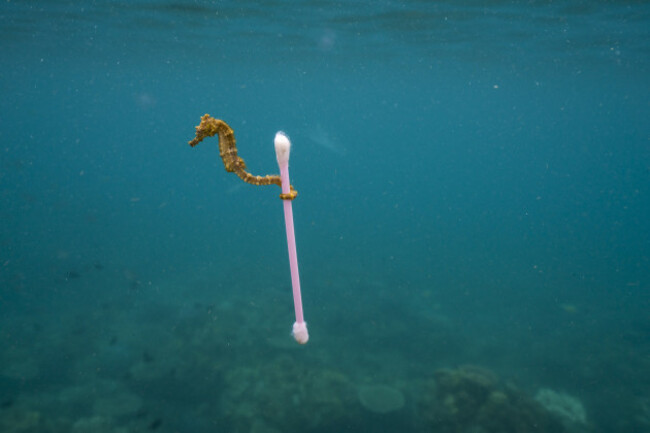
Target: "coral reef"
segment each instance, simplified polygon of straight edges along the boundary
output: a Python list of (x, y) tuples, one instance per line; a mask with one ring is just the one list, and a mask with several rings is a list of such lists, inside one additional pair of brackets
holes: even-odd
[(563, 425), (552, 417), (541, 405), (513, 386), (500, 385), (497, 375), (486, 369), (474, 366), (463, 366), (456, 369), (444, 369), (436, 371), (434, 381), (430, 382), (427, 391), (420, 404), (422, 416), (430, 430), (442, 433), (467, 433), (471, 432), (500, 433), (510, 433), (543, 432), (556, 433), (565, 432)]
[(282, 356), (269, 363), (255, 368), (250, 366), (234, 368), (228, 371), (225, 377), (225, 388), (221, 406), (233, 431), (239, 432), (262, 431), (307, 431), (317, 428), (329, 428), (332, 432), (348, 417), (355, 416), (356, 396), (353, 384), (341, 373), (305, 365), (287, 356)]
[(67, 425), (59, 419), (53, 419), (46, 416), (39, 411), (32, 409), (13, 406), (11, 407), (2, 407), (0, 410), (0, 432), (5, 433), (56, 433), (66, 430)]
[(384, 414), (402, 409), (404, 407), (405, 401), (404, 395), (397, 389), (384, 385), (367, 385), (359, 387), (358, 392), (358, 397), (361, 404), (364, 408), (374, 413)]
[(558, 418), (566, 425), (587, 425), (587, 420), (586, 412), (581, 402), (576, 398), (564, 393), (558, 392), (548, 389), (540, 389), (535, 396), (535, 400), (539, 402), (545, 409), (553, 414)]
[(35, 411), (17, 408), (12, 408), (11, 410), (3, 411), (2, 416), (0, 416), (0, 429), (2, 432), (13, 433), (18, 433), (39, 432), (43, 427), (43, 418), (40, 413)]

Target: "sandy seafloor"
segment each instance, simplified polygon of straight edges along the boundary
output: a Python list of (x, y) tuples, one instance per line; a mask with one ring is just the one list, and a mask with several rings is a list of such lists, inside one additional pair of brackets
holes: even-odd
[[(8, 433), (397, 432), (486, 433), (565, 432), (650, 433), (650, 104), (650, 8), (639, 2), (235, 2), (9, 2), (0, 5), (0, 89), (0, 431)], [(214, 138), (190, 150), (194, 127), (205, 112), (227, 121), (234, 130), (240, 154), (254, 174), (277, 173), (271, 140), (278, 129), (292, 138), (291, 180), (299, 193), (294, 211), (309, 344), (299, 347), (292, 338), (293, 309), (279, 188), (249, 186), (223, 170)]]

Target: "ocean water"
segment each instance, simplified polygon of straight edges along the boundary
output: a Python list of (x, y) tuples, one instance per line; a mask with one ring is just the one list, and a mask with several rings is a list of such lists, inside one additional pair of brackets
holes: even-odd
[[(242, 432), (650, 432), (650, 4), (636, 1), (185, 1), (9, 1), (0, 4), (0, 431), (9, 433)], [(294, 317), (283, 215), (278, 186), (249, 186), (223, 168), (215, 137), (191, 149), (187, 144), (205, 112), (225, 121), (234, 129), (239, 152), (254, 175), (278, 173), (272, 142), (275, 132), (283, 129), (292, 139), (291, 179), (299, 194), (293, 205), (305, 314), (311, 341), (300, 347), (289, 335)]]

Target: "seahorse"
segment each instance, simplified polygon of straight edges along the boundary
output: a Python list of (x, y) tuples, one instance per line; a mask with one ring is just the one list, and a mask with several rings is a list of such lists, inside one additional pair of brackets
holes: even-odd
[[(233, 172), (239, 176), (245, 182), (255, 185), (269, 185), (273, 184), (281, 186), (281, 179), (279, 175), (256, 176), (246, 171), (246, 165), (243, 159), (238, 155), (234, 133), (232, 129), (225, 121), (214, 118), (206, 113), (201, 119), (200, 124), (195, 127), (196, 131), (196, 136), (193, 140), (189, 141), (189, 146), (194, 147), (207, 137), (218, 135), (220, 156), (227, 172)], [(292, 185), (290, 194), (280, 194), (280, 198), (284, 200), (291, 200), (297, 196), (297, 192)]]

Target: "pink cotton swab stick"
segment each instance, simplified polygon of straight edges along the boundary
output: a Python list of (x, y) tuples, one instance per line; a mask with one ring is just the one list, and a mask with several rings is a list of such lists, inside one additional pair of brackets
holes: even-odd
[(281, 183), (287, 239), (294, 303), (296, 320), (293, 326), (292, 334), (295, 340), (301, 344), (306, 344), (309, 338), (306, 321), (304, 321), (296, 247), (292, 208), (292, 199), (289, 177), (289, 160), (291, 143), (288, 137), (282, 132), (278, 132), (275, 137), (274, 141), (277, 159), (280, 170)]

